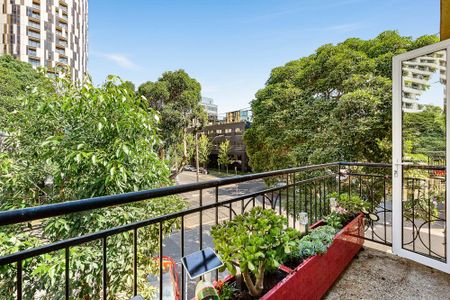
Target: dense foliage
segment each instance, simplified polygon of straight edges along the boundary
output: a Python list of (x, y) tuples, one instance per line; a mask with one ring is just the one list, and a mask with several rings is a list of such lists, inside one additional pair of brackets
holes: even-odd
[(198, 145), (199, 161), (199, 165), (203, 165), (205, 169), (209, 160), (209, 156), (213, 147), (213, 145), (207, 135), (203, 134), (201, 134), (198, 138)]
[[(161, 157), (165, 158), (169, 154), (180, 158), (175, 163), (178, 173), (189, 160), (187, 140), (188, 135), (188, 127), (200, 128), (207, 121), (207, 116), (201, 103), (201, 86), (196, 80), (192, 78), (183, 70), (164, 72), (161, 77), (155, 82), (147, 82), (138, 87), (138, 94), (146, 97), (150, 107), (160, 112), (161, 118), (161, 131), (163, 143), (160, 152)], [(179, 154), (179, 144), (183, 145)]]
[[(0, 108), (8, 112), (3, 115), (0, 131), (6, 133), (3, 150), (0, 154), (0, 206), (2, 210), (154, 188), (170, 184), (168, 166), (159, 157), (157, 152), (162, 143), (158, 133), (159, 116), (155, 110), (149, 109), (145, 100), (137, 96), (117, 78), (110, 76), (102, 86), (96, 88), (88, 81), (75, 87), (70, 80), (62, 78), (52, 81), (50, 87), (32, 82), (14, 99), (14, 109), (10, 109), (3, 101)], [(154, 199), (131, 204), (44, 220), (2, 228), (0, 248), (0, 256), (46, 243), (77, 236), (181, 210), (187, 206), (179, 197), (167, 197), (162, 199)], [(24, 262), (24, 292), (27, 299), (36, 298), (38, 293), (45, 299), (63, 298), (64, 251), (57, 251)], [(89, 299), (98, 297), (101, 287), (101, 241), (70, 248), (70, 272), (72, 297)], [(132, 234), (127, 232), (107, 239), (107, 261), (109, 298), (114, 299), (128, 299), (132, 288)], [(151, 292), (145, 277), (151, 270), (153, 256), (157, 254), (159, 230), (158, 226), (148, 226), (138, 231), (139, 284), (141, 292), (148, 296)], [(14, 264), (0, 268), (0, 299), (9, 299), (15, 293)], [(171, 232), (180, 223), (176, 220), (162, 224), (163, 236)], [(25, 64), (12, 60), (10, 70), (16, 65), (27, 70), (32, 78), (41, 76)], [(20, 74), (8, 71), (11, 78), (20, 78)]]
[(218, 162), (219, 166), (225, 166), (228, 174), (228, 166), (233, 162), (230, 157), (229, 154), (230, 148), (231, 150), (230, 141), (228, 140), (224, 140), (226, 141), (221, 142), (219, 146), (218, 158)]
[(403, 140), (405, 159), (416, 162), (431, 163), (431, 160), (435, 157), (442, 159), (445, 159), (445, 138), (446, 134), (445, 125), (445, 115), (441, 107), (428, 105), (423, 108), (422, 112), (408, 113), (403, 114)]
[(272, 170), (301, 164), (348, 160), (377, 162), (390, 160), (391, 120), (391, 72), (392, 56), (433, 43), (439, 40), (434, 36), (424, 36), (414, 40), (409, 37), (404, 37), (393, 31), (387, 31), (370, 40), (352, 38), (336, 45), (327, 44), (320, 47), (314, 54), (288, 63), (284, 66), (273, 69), (265, 87), (256, 93), (256, 99), (252, 100), (253, 120), (252, 127), (246, 131), (245, 138), (252, 168), (256, 171)]
[(4, 124), (7, 114), (17, 108), (18, 104), (17, 97), (23, 95), (32, 88), (38, 87), (42, 89), (51, 90), (53, 89), (50, 81), (42, 73), (34, 71), (30, 64), (21, 62), (8, 55), (0, 56), (0, 124)]
[(295, 243), (295, 239), (298, 235), (298, 232), (292, 229), (286, 229), (287, 219), (282, 216), (278, 216), (275, 211), (259, 207), (255, 207), (249, 212), (236, 216), (233, 220), (214, 226), (211, 231), (215, 248), (221, 256), (227, 269), (231, 274), (236, 275), (236, 267), (238, 267), (243, 277), (245, 283), (251, 295), (255, 297), (259, 297), (263, 289), (264, 273), (278, 267), (286, 256), (291, 252), (291, 248)]

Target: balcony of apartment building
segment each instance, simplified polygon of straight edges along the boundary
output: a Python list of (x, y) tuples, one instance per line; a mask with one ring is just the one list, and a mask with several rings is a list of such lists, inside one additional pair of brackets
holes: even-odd
[(27, 28), (27, 36), (32, 39), (35, 40), (39, 41), (41, 37), (40, 33), (40, 29), (38, 28), (36, 28), (29, 26)]
[(31, 5), (31, 7), (33, 10), (34, 11), (39, 14), (41, 9), (40, 4), (40, 2), (38, 1), (34, 0)]
[(68, 57), (63, 54), (59, 54), (58, 62), (59, 64), (68, 65)]
[(65, 36), (61, 36), (57, 35), (56, 40), (56, 42), (57, 46), (62, 47), (67, 47), (68, 45), (68, 41), (66, 37)]

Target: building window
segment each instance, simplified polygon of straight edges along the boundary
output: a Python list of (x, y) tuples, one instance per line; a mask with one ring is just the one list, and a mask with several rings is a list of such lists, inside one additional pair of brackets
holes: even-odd
[(34, 49), (27, 49), (27, 55), (31, 56), (35, 56), (36, 58), (37, 54), (37, 51)]
[(29, 26), (37, 29), (40, 29), (40, 24), (36, 22), (32, 21), (29, 21)]
[(30, 62), (32, 66), (36, 67), (40, 66), (40, 61), (35, 59), (29, 58), (29, 64)]
[(225, 133), (232, 133), (232, 129), (231, 128), (227, 128), (226, 130), (225, 128)]
[(56, 47), (56, 51), (58, 54), (65, 55), (65, 49), (57, 48)]
[(28, 45), (32, 47), (40, 47), (40, 42), (35, 41), (31, 40), (30, 39)]
[(66, 64), (68, 63), (68, 58), (64, 57), (59, 57), (59, 62)]
[(40, 38), (40, 34), (30, 30), (28, 30), (28, 36), (36, 38)]

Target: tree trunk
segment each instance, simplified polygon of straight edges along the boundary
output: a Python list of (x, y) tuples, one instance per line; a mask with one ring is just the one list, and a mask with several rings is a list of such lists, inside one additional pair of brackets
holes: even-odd
[(254, 296), (252, 297), (257, 297), (261, 294), (262, 290), (258, 290), (258, 288), (253, 284), (249, 271), (244, 271), (246, 272), (242, 272), (242, 275), (245, 283), (249, 291), (250, 295)]

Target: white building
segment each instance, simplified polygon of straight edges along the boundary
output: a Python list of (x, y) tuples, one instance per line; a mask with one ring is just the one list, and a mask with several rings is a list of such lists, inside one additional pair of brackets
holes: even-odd
[(208, 121), (211, 122), (216, 122), (218, 119), (218, 107), (214, 102), (212, 98), (204, 97), (202, 97), (202, 104), (208, 116)]
[(87, 71), (88, 51), (88, 0), (0, 0), (0, 54), (9, 54), (23, 61), (31, 63), (35, 67), (41, 66), (47, 68), (50, 73), (57, 73), (60, 68), (64, 69), (68, 67), (73, 80), (82, 80)]
[[(440, 51), (403, 62), (402, 69), (403, 74), (402, 91), (402, 107), (404, 112), (418, 112), (422, 111), (419, 101), (424, 92), (428, 90), (433, 82), (431, 82), (433, 74), (439, 72), (439, 81), (444, 87), (446, 82), (445, 63), (446, 65), (445, 51)], [(445, 103), (445, 95), (443, 95), (443, 103)]]

